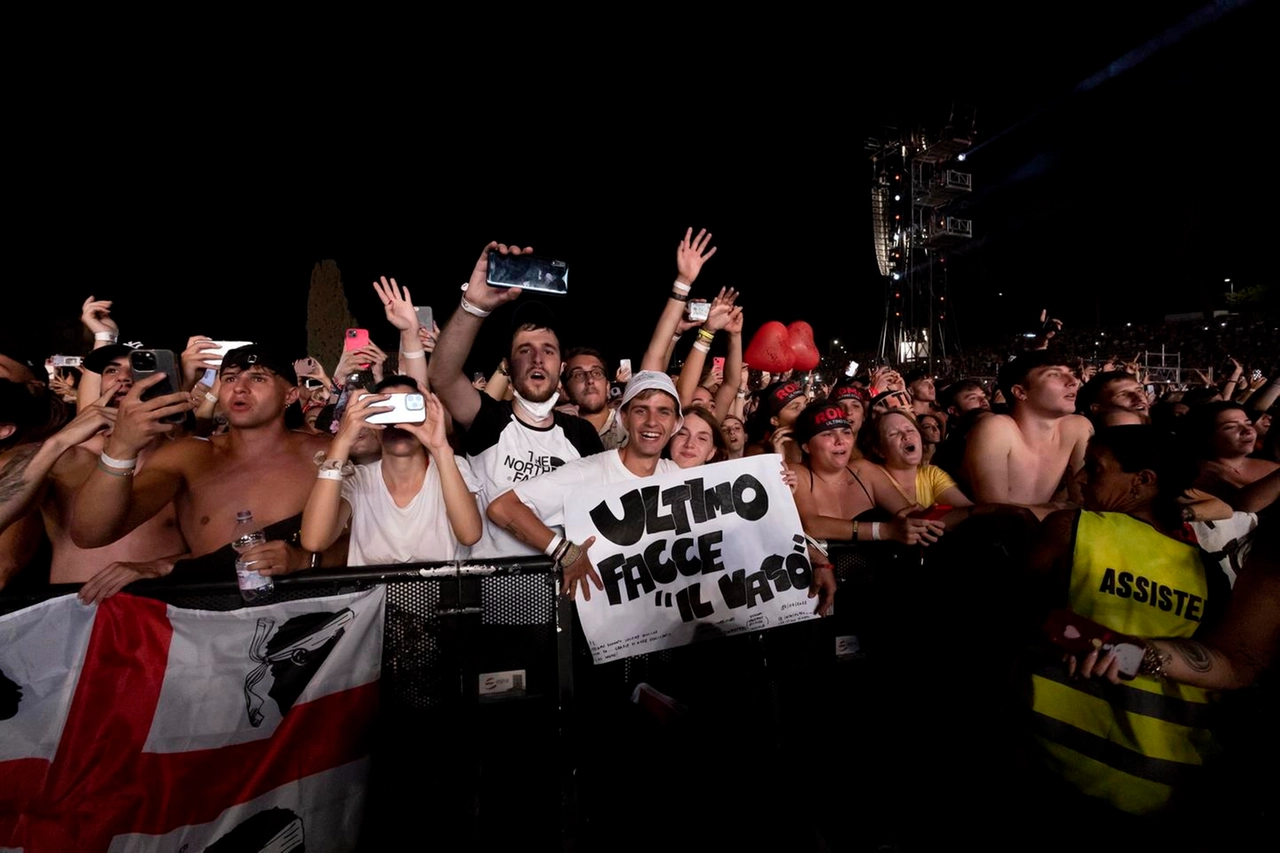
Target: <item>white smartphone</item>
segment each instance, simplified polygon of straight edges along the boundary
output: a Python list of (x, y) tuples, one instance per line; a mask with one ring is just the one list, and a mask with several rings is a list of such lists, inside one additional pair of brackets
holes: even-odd
[(420, 327), (425, 328), (429, 333), (433, 328), (433, 312), (431, 306), (415, 306), (415, 312), (418, 318)]
[(221, 360), (230, 350), (245, 346), (251, 346), (254, 342), (249, 341), (212, 341), (216, 348), (202, 350), (202, 360), (210, 360), (214, 358)]
[[(418, 393), (402, 392), (388, 394), (389, 399), (375, 404), (381, 406), (393, 406), (390, 410), (371, 415), (366, 421), (371, 424), (421, 423), (425, 421), (425, 406), (423, 394)], [(362, 394), (358, 399), (378, 395)]]
[(621, 359), (619, 363), (619, 368), (621, 371), (625, 371), (629, 376), (631, 372), (631, 359)]
[(687, 319), (691, 321), (697, 321), (704, 322), (709, 318), (710, 303), (706, 302), (690, 302), (687, 304), (686, 315)]
[(852, 378), (856, 373), (859, 366), (858, 362), (851, 360), (845, 371), (845, 376)]
[(83, 359), (79, 356), (57, 355), (52, 356), (50, 364), (54, 367), (81, 367)]

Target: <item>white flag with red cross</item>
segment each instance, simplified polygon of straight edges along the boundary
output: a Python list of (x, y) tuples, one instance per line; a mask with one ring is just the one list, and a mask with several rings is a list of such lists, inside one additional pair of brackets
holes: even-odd
[(93, 608), (67, 595), (0, 618), (0, 851), (100, 851), (355, 850), (362, 814), (381, 662), (385, 587), (370, 592), (303, 600), (226, 612), (188, 610), (122, 593)]

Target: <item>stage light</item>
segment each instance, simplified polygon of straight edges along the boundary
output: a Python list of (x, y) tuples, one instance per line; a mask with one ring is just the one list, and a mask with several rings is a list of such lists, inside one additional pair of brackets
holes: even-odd
[(892, 279), (896, 281), (900, 279), (900, 275), (897, 271), (892, 274)]
[(967, 156), (966, 153), (963, 152), (958, 155), (958, 161), (963, 162), (965, 161)]
[(895, 201), (899, 201), (901, 200), (901, 196), (899, 195), (895, 195), (894, 198)]

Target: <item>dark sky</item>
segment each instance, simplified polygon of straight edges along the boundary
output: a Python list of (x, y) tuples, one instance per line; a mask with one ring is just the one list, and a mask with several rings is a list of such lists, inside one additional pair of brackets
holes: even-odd
[[(449, 62), (430, 62), (392, 86), (365, 89), (341, 76), (356, 63), (250, 88), (210, 77), (193, 80), (177, 100), (146, 92), (129, 98), (90, 77), (58, 116), (33, 109), (46, 124), (23, 136), (27, 156), (11, 180), (11, 293), (5, 334), (45, 352), (74, 347), (79, 304), (88, 293), (115, 299), (126, 337), (180, 350), (188, 334), (277, 340), (294, 352), (304, 343), (306, 290), (313, 263), (333, 257), (343, 271), (353, 311), (381, 343), (392, 344), (367, 283), (383, 272), (414, 288), (415, 300), (448, 314), (480, 248), (490, 239), (524, 243), (569, 262), (571, 296), (560, 304), (568, 345), (594, 343), (612, 356), (639, 358), (674, 273), (674, 246), (687, 225), (709, 227), (720, 250), (699, 285), (739, 287), (750, 330), (765, 320), (809, 319), (821, 341), (839, 335), (874, 347), (886, 294), (872, 255), (867, 138), (892, 127), (939, 127), (955, 102), (976, 108), (978, 148), (967, 162), (977, 188), (963, 215), (974, 219), (975, 240), (950, 256), (948, 293), (963, 345), (1020, 331), (1042, 306), (1076, 326), (1214, 306), (1228, 276), (1245, 285), (1267, 278), (1269, 150), (1262, 131), (1273, 78), (1262, 3), (1077, 3), (1005, 13), (974, 11), (971, 4), (887, 8), (845, 19), (740, 17), (661, 25), (639, 46), (624, 47), (609, 29), (541, 68), (513, 71), (475, 55), (486, 76), (448, 76)], [(484, 356), (487, 367), (506, 323), (498, 320)]]

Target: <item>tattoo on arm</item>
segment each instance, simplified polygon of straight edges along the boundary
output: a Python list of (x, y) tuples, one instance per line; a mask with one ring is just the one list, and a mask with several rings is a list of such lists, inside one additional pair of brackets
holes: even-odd
[(516, 521), (511, 521), (505, 528), (505, 530), (518, 540), (525, 543), (529, 542), (528, 538), (520, 528)]
[(1193, 671), (1200, 673), (1208, 672), (1213, 666), (1212, 658), (1207, 647), (1202, 643), (1189, 640), (1172, 639), (1167, 641), (1185, 665)]
[(19, 448), (14, 451), (9, 461), (0, 472), (0, 504), (8, 503), (20, 494), (25, 484), (24, 477), (27, 468), (39, 449), (36, 444)]

